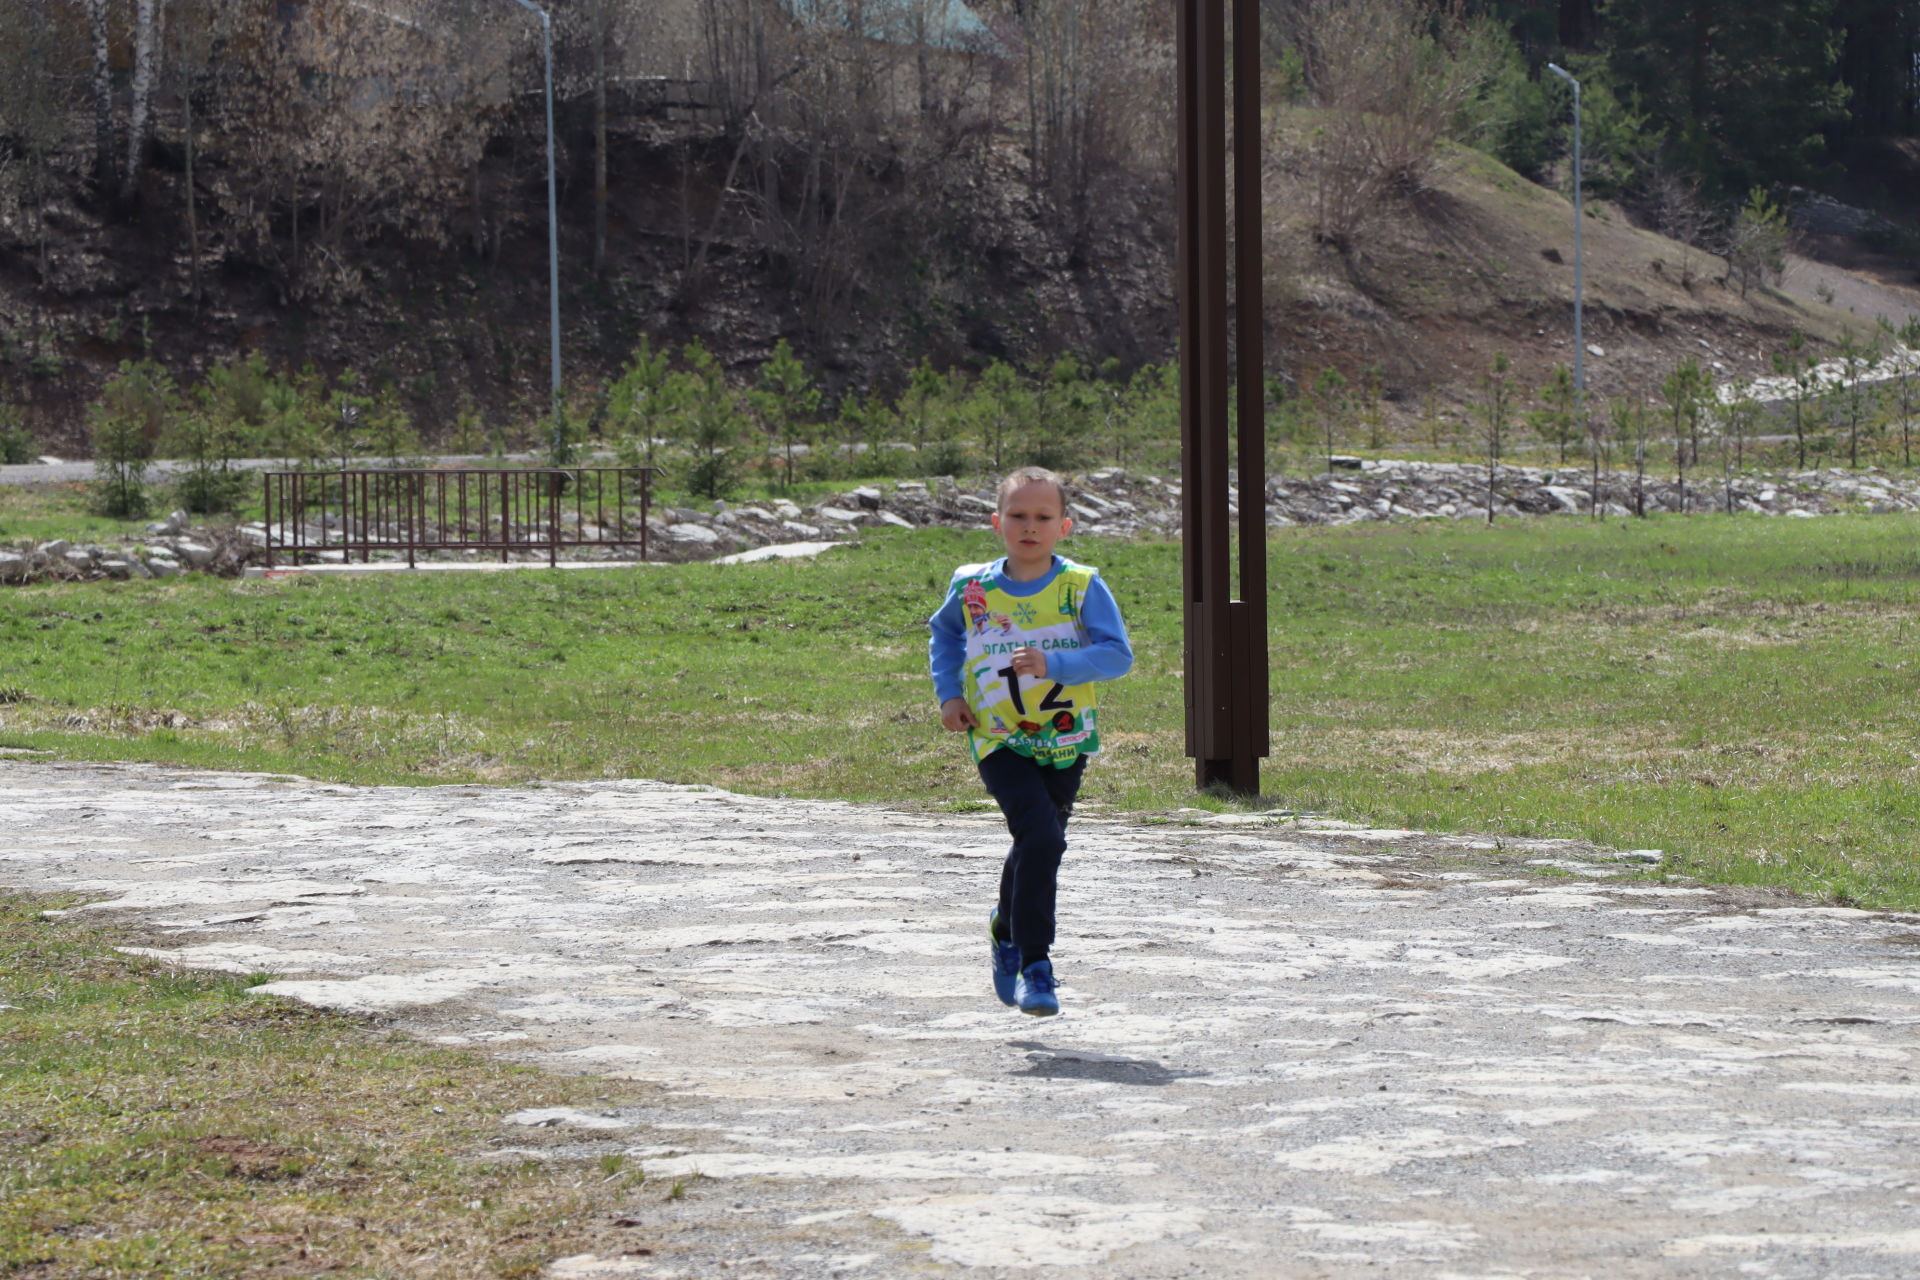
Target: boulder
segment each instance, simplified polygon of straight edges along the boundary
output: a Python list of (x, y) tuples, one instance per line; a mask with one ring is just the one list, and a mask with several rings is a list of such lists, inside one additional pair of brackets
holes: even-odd
[(64, 539), (56, 539), (39, 545), (37, 549), (38, 553), (51, 559), (65, 559), (72, 546), (70, 542)]
[(878, 511), (882, 503), (882, 495), (880, 491), (871, 487), (861, 487), (853, 490), (850, 495), (858, 504), (861, 508), (871, 511)]
[(177, 556), (193, 568), (204, 568), (211, 564), (216, 554), (213, 549), (202, 544), (188, 540), (180, 540), (173, 545)]
[(855, 523), (862, 517), (860, 512), (832, 506), (823, 505), (815, 508), (816, 514), (825, 519), (841, 523)]
[(720, 542), (720, 535), (706, 526), (689, 522), (682, 522), (671, 525), (668, 530), (669, 536), (675, 541), (693, 543), (699, 545), (712, 545)]
[(28, 556), (21, 552), (0, 550), (0, 582), (17, 582), (24, 581), (28, 575), (30, 564)]

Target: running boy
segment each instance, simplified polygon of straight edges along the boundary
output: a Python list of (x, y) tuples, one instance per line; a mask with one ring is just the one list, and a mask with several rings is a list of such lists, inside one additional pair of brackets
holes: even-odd
[(1014, 470), (1001, 484), (992, 526), (1004, 542), (1007, 556), (990, 564), (964, 565), (955, 571), (944, 603), (930, 619), (930, 670), (946, 730), (965, 733), (984, 784), (1004, 814), (1012, 839), (989, 924), (994, 989), (1002, 1002), (1038, 1017), (1059, 1013), (1049, 951), (1055, 935), (1056, 876), (1066, 845), (1066, 827), (1089, 757), (1099, 751), (1094, 682), (1123, 676), (1134, 658), (1117, 604), (1096, 570), (1054, 555), (1055, 544), (1071, 530), (1061, 477), (1041, 467)]

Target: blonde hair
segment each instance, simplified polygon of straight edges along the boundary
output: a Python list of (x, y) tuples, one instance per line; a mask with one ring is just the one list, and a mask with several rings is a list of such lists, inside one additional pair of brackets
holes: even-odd
[(1054, 471), (1038, 466), (1026, 466), (1017, 469), (1006, 476), (999, 485), (996, 506), (999, 511), (1004, 512), (1009, 498), (1016, 490), (1030, 483), (1049, 483), (1056, 487), (1063, 513), (1066, 506), (1067, 498), (1064, 480)]

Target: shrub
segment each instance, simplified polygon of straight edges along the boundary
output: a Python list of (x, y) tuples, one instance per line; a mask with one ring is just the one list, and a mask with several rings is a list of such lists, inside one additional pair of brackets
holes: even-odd
[(728, 386), (718, 359), (699, 342), (688, 343), (683, 355), (688, 370), (674, 375), (679, 387), (675, 399), (684, 408), (676, 421), (678, 440), (687, 451), (686, 483), (690, 491), (713, 500), (727, 497), (740, 481), (738, 451), (747, 422), (736, 392)]
[(821, 395), (804, 363), (796, 356), (787, 340), (782, 338), (778, 342), (771, 358), (760, 370), (758, 385), (749, 398), (765, 429), (769, 444), (775, 448), (787, 484), (791, 486), (795, 477), (795, 449), (807, 445), (813, 419), (819, 408)]
[(609, 387), (607, 413), (618, 459), (626, 466), (654, 466), (656, 441), (679, 408), (675, 398), (682, 384), (672, 376), (667, 352), (654, 352), (649, 339), (643, 335), (619, 378)]
[(26, 429), (19, 408), (0, 401), (0, 465), (20, 465), (34, 461), (38, 451), (34, 438)]
[(1744, 298), (1753, 284), (1761, 282), (1778, 283), (1784, 275), (1790, 234), (1786, 212), (1769, 198), (1763, 189), (1755, 187), (1750, 192), (1746, 203), (1735, 215), (1727, 234), (1725, 253), (1730, 273)]
[(92, 490), (92, 505), (98, 514), (114, 518), (136, 518), (147, 513), (149, 502), (144, 476), (156, 442), (165, 436), (181, 410), (177, 389), (165, 369), (153, 360), (123, 362), (116, 376), (107, 383), (91, 414), (96, 476)]

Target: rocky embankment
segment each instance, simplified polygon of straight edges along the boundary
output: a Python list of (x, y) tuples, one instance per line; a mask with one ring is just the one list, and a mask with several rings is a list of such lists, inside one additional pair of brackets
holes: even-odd
[[(648, 516), (650, 558), (669, 561), (703, 560), (775, 545), (850, 540), (865, 530), (886, 527), (984, 527), (994, 507), (993, 487), (941, 478), (857, 487), (806, 507), (784, 500), (751, 504), (714, 503), (712, 510), (658, 507)], [(1834, 468), (1776, 475), (1689, 473), (1684, 488), (1674, 476), (1602, 472), (1597, 495), (1602, 516), (1723, 512), (1807, 518), (1842, 511), (1888, 514), (1920, 509), (1920, 478), (1879, 471)], [(1329, 525), (1379, 520), (1486, 519), (1489, 477), (1483, 465), (1342, 459), (1335, 470), (1310, 477), (1272, 476), (1265, 495), (1270, 526)], [(193, 526), (180, 512), (149, 526), (146, 536), (106, 545), (58, 540), (0, 548), (0, 582), (168, 577), (194, 570), (229, 575), (264, 561), (270, 531), (263, 524)], [(1109, 467), (1073, 477), (1068, 509), (1080, 533), (1120, 537), (1177, 537), (1180, 518), (1180, 484), (1158, 477)], [(1493, 483), (1493, 508), (1498, 518), (1592, 514), (1596, 495), (1591, 471), (1501, 467)], [(568, 548), (566, 558), (633, 559), (637, 548), (584, 551)], [(338, 551), (308, 556), (318, 564), (342, 559)], [(528, 560), (546, 560), (544, 548), (517, 554)], [(440, 559), (482, 558), (466, 552), (439, 554)], [(375, 552), (375, 559), (399, 559), (397, 552)], [(1236, 512), (1240, 494), (1230, 491), (1229, 500)], [(309, 541), (318, 540), (318, 527), (306, 530)]]

